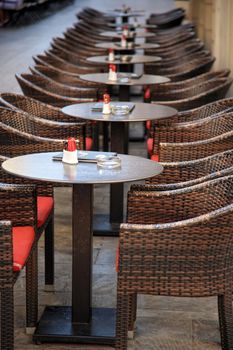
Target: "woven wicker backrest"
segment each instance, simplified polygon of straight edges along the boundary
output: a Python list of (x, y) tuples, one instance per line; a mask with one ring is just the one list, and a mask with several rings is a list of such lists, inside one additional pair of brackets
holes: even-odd
[(71, 63), (67, 62), (61, 58), (51, 53), (47, 53), (44, 55), (39, 55), (35, 57), (33, 57), (34, 61), (38, 64), (46, 65), (50, 65), (67, 72), (79, 75), (80, 74), (94, 73), (96, 70), (93, 68), (87, 67), (89, 68), (84, 67), (80, 67)]
[(158, 190), (162, 190), (180, 188), (188, 186), (194, 185), (201, 182), (231, 174), (233, 174), (233, 151), (231, 148), (230, 150), (223, 152), (215, 154), (211, 156), (199, 159), (181, 162), (162, 163), (164, 169), (163, 173), (146, 181), (147, 184), (162, 185), (156, 189)]
[(184, 161), (188, 161), (194, 159), (202, 158), (221, 152), (232, 149), (233, 147), (233, 130), (228, 132), (221, 135), (204, 140), (191, 142), (179, 143), (160, 143), (159, 148), (159, 158), (161, 162), (169, 162)]

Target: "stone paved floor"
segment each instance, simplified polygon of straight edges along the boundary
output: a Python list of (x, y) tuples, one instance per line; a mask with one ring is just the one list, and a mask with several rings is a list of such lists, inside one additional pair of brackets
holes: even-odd
[[(129, 341), (129, 349), (162, 350), (215, 350), (220, 349), (220, 342), (217, 315), (216, 300), (212, 298), (201, 299), (156, 297), (148, 296), (139, 296), (136, 336), (135, 341)], [(118, 1), (105, 1), (77, 0), (74, 8), (71, 6), (58, 13), (32, 26), (16, 29), (0, 29), (0, 69), (1, 77), (0, 92), (7, 91), (19, 92), (19, 88), (14, 78), (14, 72), (26, 71), (28, 66), (32, 64), (32, 55), (40, 53), (47, 48), (52, 37), (58, 35), (75, 21), (75, 11), (86, 5), (95, 6), (101, 9), (105, 6), (109, 8), (115, 7)], [(53, 305), (70, 304), (71, 292), (70, 278), (71, 274), (71, 192), (63, 189), (57, 189), (55, 194), (56, 206), (55, 210), (56, 234), (55, 241), (56, 251), (55, 260), (56, 264), (55, 271), (56, 276), (54, 293), (44, 292), (43, 287), (43, 240), (41, 240), (39, 251), (40, 270), (39, 277), (39, 295), (40, 313), (46, 304)], [(116, 292), (115, 254), (117, 243), (117, 238), (108, 238), (94, 237), (93, 269), (93, 305), (111, 307), (115, 305)], [(26, 335), (24, 329), (25, 309), (24, 274), (15, 285), (15, 322), (16, 328), (15, 337), (16, 341), (15, 348), (19, 350), (38, 350), (42, 349), (59, 350), (79, 349), (86, 350), (92, 350), (113, 349), (107, 346), (65, 345), (54, 344), (32, 345), (31, 336)], [(97, 186), (95, 190), (95, 213), (108, 213), (108, 186)], [(165, 10), (173, 6), (173, 0), (143, 0), (143, 7), (149, 10)], [(130, 153), (145, 156), (145, 143), (130, 143)], [(142, 8), (142, 2), (138, 0), (131, 0), (126, 2), (135, 8)]]

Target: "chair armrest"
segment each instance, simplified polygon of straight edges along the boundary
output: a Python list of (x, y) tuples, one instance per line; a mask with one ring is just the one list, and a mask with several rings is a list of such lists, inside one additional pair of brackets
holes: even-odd
[(31, 185), (19, 185), (0, 183), (0, 220), (10, 220), (13, 226), (31, 226), (36, 227), (37, 221), (37, 208), (36, 191), (36, 187)]

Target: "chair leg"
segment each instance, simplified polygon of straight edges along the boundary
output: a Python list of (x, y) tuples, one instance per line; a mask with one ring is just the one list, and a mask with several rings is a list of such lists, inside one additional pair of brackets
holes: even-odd
[(134, 294), (129, 296), (129, 316), (128, 333), (128, 339), (133, 339), (134, 337), (134, 325), (136, 320), (137, 306), (137, 294)]
[(26, 268), (26, 331), (29, 335), (33, 332), (37, 322), (38, 316), (38, 254), (37, 245), (33, 250), (33, 251), (27, 263)]
[(49, 222), (45, 230), (45, 242), (44, 246), (45, 252), (45, 290), (48, 291), (54, 291), (54, 213), (51, 217)]
[(128, 320), (129, 302), (129, 296), (118, 293), (117, 298), (117, 306), (116, 327), (116, 340), (115, 349), (118, 350), (127, 350), (127, 337), (129, 318)]
[(226, 293), (223, 295), (218, 296), (218, 301), (219, 323), (220, 327), (221, 341), (222, 349), (225, 350), (232, 350), (233, 348), (233, 322), (232, 301), (232, 294), (230, 293)]
[(1, 344), (1, 349), (4, 350), (13, 350), (14, 348), (14, 304), (13, 289), (13, 285), (12, 288), (11, 288), (1, 291)]

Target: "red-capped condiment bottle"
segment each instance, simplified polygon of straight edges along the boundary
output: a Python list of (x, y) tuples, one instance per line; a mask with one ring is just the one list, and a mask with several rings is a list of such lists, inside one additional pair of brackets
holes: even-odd
[(111, 114), (110, 96), (109, 94), (105, 93), (103, 96), (103, 109), (102, 113), (105, 114)]
[(122, 33), (121, 42), (121, 47), (126, 48), (127, 46), (127, 40), (125, 35), (123, 34)]
[(114, 81), (118, 80), (117, 79), (117, 69), (116, 65), (112, 64), (110, 64), (109, 67), (109, 74), (108, 79)]
[(109, 56), (108, 57), (109, 61), (114, 61), (115, 58), (114, 51), (112, 48), (109, 48), (108, 53), (109, 51)]

